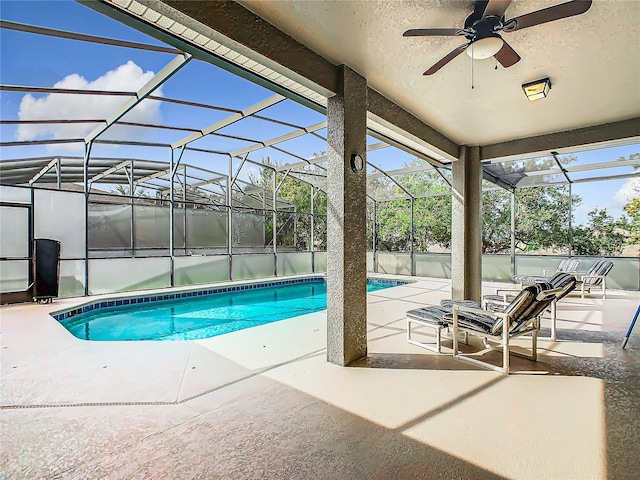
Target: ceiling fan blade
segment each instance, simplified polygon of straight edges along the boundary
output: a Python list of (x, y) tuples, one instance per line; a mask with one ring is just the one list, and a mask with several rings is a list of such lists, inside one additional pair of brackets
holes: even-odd
[(499, 18), (503, 17), (505, 12), (509, 6), (512, 0), (489, 0), (484, 12), (483, 16), (495, 16)]
[(505, 68), (507, 68), (513, 65), (518, 62), (521, 58), (509, 44), (503, 40), (503, 45), (501, 49), (494, 56), (499, 63)]
[(403, 35), (405, 37), (420, 36), (457, 36), (461, 30), (456, 28), (427, 28), (425, 29), (411, 29), (404, 32)]
[(465, 50), (470, 43), (465, 44), (461, 45), (452, 51), (432, 66), (426, 71), (424, 73), (425, 76), (434, 74), (445, 65), (455, 58)]
[(590, 8), (593, 0), (574, 0), (561, 4), (543, 9), (508, 20), (505, 24), (504, 31), (512, 31), (519, 30), (533, 26), (550, 22), (584, 13)]

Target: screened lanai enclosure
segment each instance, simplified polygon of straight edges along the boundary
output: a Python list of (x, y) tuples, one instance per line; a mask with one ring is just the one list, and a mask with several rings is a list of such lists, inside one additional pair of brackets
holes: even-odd
[[(257, 82), (251, 61), (206, 38), (206, 54), (196, 57), (112, 20), (108, 33), (92, 31), (91, 20), (100, 14), (77, 3), (78, 17), (63, 28), (35, 15), (34, 21), (2, 19), (2, 29), (0, 205), (1, 212), (0, 261), (2, 294), (28, 291), (32, 283), (33, 239), (48, 238), (61, 241), (60, 293), (63, 297), (322, 272), (327, 268), (327, 99), (273, 72)], [(625, 202), (604, 202), (593, 193), (599, 190), (615, 193), (636, 185), (640, 170), (640, 146), (634, 138), (587, 149), (565, 149), (530, 158), (500, 159), (483, 162), (483, 278), (506, 281), (515, 273), (537, 273), (567, 256), (582, 256), (584, 269), (601, 256), (616, 258), (610, 284), (612, 288), (639, 290), (638, 215), (621, 210)], [(446, 278), (451, 276), (451, 160), (370, 118), (367, 127), (367, 269), (371, 272)], [(607, 224), (601, 210), (613, 206), (619, 210), (603, 214), (612, 218)], [(613, 242), (586, 242), (604, 237), (617, 239)]]

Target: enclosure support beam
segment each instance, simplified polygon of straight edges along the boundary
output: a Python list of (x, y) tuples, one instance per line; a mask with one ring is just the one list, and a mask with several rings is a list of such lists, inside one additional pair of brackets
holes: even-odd
[(415, 277), (415, 254), (414, 237), (415, 239), (414, 232), (414, 199), (412, 196), (410, 199), (410, 275)]
[[(33, 185), (40, 178), (44, 175), (52, 168), (58, 164), (59, 160), (59, 158), (54, 158), (29, 180), (29, 185)], [(58, 172), (58, 176), (60, 175)], [(58, 171), (59, 173), (59, 168)]]
[(516, 227), (516, 204), (516, 200), (515, 189), (512, 189), (510, 195), (510, 266), (511, 276), (516, 275), (516, 265), (515, 261), (516, 243), (515, 231)]
[(175, 151), (172, 147), (171, 152), (170, 179), (169, 180), (170, 186), (169, 190), (170, 210), (170, 217), (169, 221), (170, 229), (170, 279), (170, 284), (173, 288), (175, 282), (174, 275), (175, 236), (174, 200), (174, 177), (176, 169), (174, 157)]
[[(132, 256), (135, 256), (136, 241), (135, 234), (135, 217), (134, 219), (135, 204), (134, 195), (136, 187), (134, 181), (134, 163), (135, 162), (131, 161), (131, 174), (129, 178), (130, 191), (129, 193), (130, 197), (131, 213), (131, 217), (130, 221), (131, 229), (130, 235), (132, 252)], [(126, 173), (126, 166), (125, 171)]]
[(366, 234), (366, 169), (357, 172), (351, 168), (352, 155), (359, 154), (364, 160), (366, 152), (367, 84), (364, 78), (343, 64), (338, 70), (338, 93), (327, 102), (328, 132), (327, 144), (328, 156), (327, 183), (328, 187), (327, 224), (327, 360), (338, 365), (347, 365), (367, 355)]
[(85, 144), (92, 142), (152, 93), (173, 75), (191, 60), (192, 56), (186, 53), (182, 53), (177, 56), (140, 89), (136, 93), (136, 97), (128, 100), (113, 114), (101, 125), (97, 127), (85, 137)]
[(61, 162), (61, 161), (60, 157), (57, 157), (56, 165), (57, 181), (57, 186), (58, 190), (61, 190), (62, 182)]
[(568, 254), (570, 258), (573, 253), (572, 242), (573, 244), (572, 235), (572, 183), (569, 183), (568, 188), (569, 192), (568, 207), (569, 212), (568, 213), (568, 246), (569, 252)]
[(83, 182), (85, 201), (85, 252), (84, 291), (85, 296), (89, 295), (89, 234), (88, 221), (89, 213), (88, 215), (89, 193), (89, 185), (88, 170), (91, 151), (93, 142), (91, 141), (84, 144), (83, 178)]
[[(228, 207), (227, 228), (227, 235), (228, 259), (229, 257), (228, 266), (228, 276), (229, 280), (233, 280), (233, 247), (232, 240), (233, 242), (232, 231), (233, 226), (232, 211), (232, 189), (235, 182), (235, 178), (233, 175), (233, 159), (231, 155), (229, 155), (228, 162), (228, 174), (227, 178), (226, 201)], [(238, 174), (242, 165), (242, 163), (238, 170)]]
[(273, 202), (272, 221), (272, 238), (273, 246), (274, 268), (274, 276), (278, 276), (277, 261), (277, 188), (277, 172), (273, 169), (272, 202)]
[(315, 262), (315, 233), (314, 235), (315, 227), (315, 188), (312, 184), (310, 187), (310, 212), (311, 210), (310, 223), (311, 227), (310, 238), (311, 263), (311, 269), (312, 273), (316, 273)]
[(378, 232), (377, 211), (377, 202), (373, 199), (373, 215), (372, 238), (373, 262), (373, 269), (374, 273), (378, 273), (377, 237)]
[(481, 298), (482, 264), (482, 234), (481, 205), (482, 193), (481, 189), (482, 173), (479, 147), (470, 147), (462, 146), (460, 150), (459, 160), (452, 164), (453, 181), (452, 190), (452, 298), (458, 300), (466, 299), (479, 302)]

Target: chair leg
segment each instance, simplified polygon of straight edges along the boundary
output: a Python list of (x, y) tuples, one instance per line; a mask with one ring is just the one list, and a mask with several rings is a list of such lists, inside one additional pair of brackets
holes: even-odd
[[(537, 361), (537, 335), (539, 324), (538, 324), (532, 333), (532, 350), (531, 357), (533, 361)], [(539, 318), (538, 320), (535, 322), (539, 322)]]
[(603, 300), (606, 299), (606, 278), (607, 277), (603, 278), (602, 283), (603, 296)]
[(502, 370), (504, 374), (509, 374), (509, 337), (508, 330), (503, 327), (503, 365)]
[(557, 300), (554, 300), (551, 304), (551, 340), (555, 342), (556, 340), (557, 331), (556, 327), (557, 311)]
[(454, 357), (458, 355), (458, 334), (459, 336), (458, 327), (457, 308), (456, 310), (454, 306), (453, 325), (452, 327), (453, 331), (452, 339), (453, 343), (453, 355)]
[(437, 353), (442, 353), (441, 348), (441, 331), (443, 327), (439, 325), (432, 325), (418, 322), (420, 326), (426, 327), (433, 328), (435, 337), (435, 348), (432, 344), (418, 341), (412, 338), (412, 322), (409, 317), (407, 320), (407, 342), (413, 345), (415, 345)]

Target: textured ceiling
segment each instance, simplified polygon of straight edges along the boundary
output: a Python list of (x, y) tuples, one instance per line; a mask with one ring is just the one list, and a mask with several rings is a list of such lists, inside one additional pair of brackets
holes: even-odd
[[(503, 33), (503, 37), (522, 57), (521, 61), (507, 70), (499, 66), (496, 71), (494, 59), (475, 61), (473, 67), (475, 88), (471, 89), (472, 75), (471, 59), (463, 53), (434, 75), (426, 78), (421, 74), (431, 65), (464, 41), (455, 37), (404, 38), (401, 33), (410, 28), (461, 27), (472, 8), (472, 1), (416, 0), (282, 1), (241, 0), (244, 6), (333, 63), (349, 65), (368, 79), (369, 85), (459, 144), (483, 145), (633, 118), (640, 115), (640, 1), (595, 1), (588, 12), (582, 15), (509, 33)], [(549, 98), (531, 104), (522, 93), (521, 84), (547, 76), (553, 81)], [(506, 12), (507, 19), (563, 2), (539, 0), (514, 0)]]

